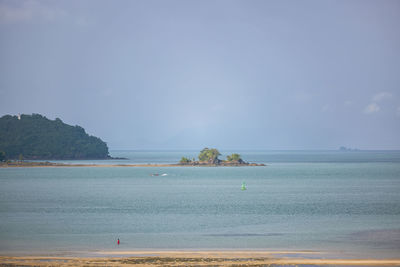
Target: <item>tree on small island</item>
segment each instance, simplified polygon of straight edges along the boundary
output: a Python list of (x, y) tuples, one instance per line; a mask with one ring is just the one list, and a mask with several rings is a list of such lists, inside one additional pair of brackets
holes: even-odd
[(246, 162), (242, 160), (239, 154), (235, 153), (227, 156), (227, 160), (221, 160), (218, 158), (221, 154), (217, 149), (213, 148), (205, 148), (201, 150), (198, 156), (198, 162), (193, 158), (192, 160), (183, 156), (178, 164), (178, 165), (195, 166), (265, 166), (264, 164), (250, 163)]
[(217, 157), (221, 155), (220, 152), (216, 149), (214, 149), (204, 148), (200, 153), (198, 157), (200, 162), (207, 162), (211, 164), (217, 164), (221, 161)]
[(227, 161), (232, 162), (243, 162), (243, 161), (240, 156), (239, 154), (235, 153), (232, 154), (227, 156)]
[(191, 160), (185, 157), (182, 157), (180, 161), (181, 164), (186, 164), (191, 163)]

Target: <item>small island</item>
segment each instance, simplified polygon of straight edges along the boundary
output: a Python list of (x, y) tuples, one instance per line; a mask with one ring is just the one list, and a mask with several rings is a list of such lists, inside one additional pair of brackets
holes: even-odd
[(217, 149), (213, 148), (205, 148), (201, 150), (198, 156), (198, 161), (184, 157), (182, 157), (178, 165), (183, 166), (265, 166), (265, 164), (249, 163), (242, 160), (239, 154), (235, 153), (227, 156), (226, 160), (222, 160), (218, 158), (221, 154)]
[(349, 152), (360, 151), (359, 149), (355, 148), (350, 148), (343, 146), (341, 146), (338, 150), (342, 152)]

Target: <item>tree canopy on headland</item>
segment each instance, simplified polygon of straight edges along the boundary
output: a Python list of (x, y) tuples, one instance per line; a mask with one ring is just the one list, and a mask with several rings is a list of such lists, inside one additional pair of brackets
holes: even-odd
[(7, 159), (17, 159), (22, 157), (24, 159), (104, 159), (109, 158), (109, 154), (107, 144), (98, 137), (88, 135), (82, 127), (78, 126), (72, 126), (64, 123), (58, 118), (54, 120), (50, 120), (39, 114), (26, 115), (16, 116), (6, 115), (0, 118), (0, 151), (4, 152)]

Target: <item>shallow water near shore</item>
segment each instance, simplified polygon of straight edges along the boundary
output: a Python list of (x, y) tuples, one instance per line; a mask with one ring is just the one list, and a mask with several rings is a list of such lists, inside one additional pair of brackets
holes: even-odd
[[(371, 257), (397, 257), (400, 251), (400, 152), (294, 152), (250, 152), (241, 153), (246, 161), (269, 164), (265, 167), (176, 167), (94, 168), (78, 167), (0, 169), (0, 253), (89, 251), (106, 250), (182, 249), (248, 249), (329, 251), (349, 255), (367, 255)], [(159, 152), (115, 151), (112, 155), (118, 157), (130, 157), (129, 161), (113, 160), (117, 163), (174, 163), (177, 155), (190, 156), (192, 152)], [(241, 185), (244, 180), (248, 189), (242, 192)], [(120, 247), (115, 244), (118, 237), (121, 241)]]

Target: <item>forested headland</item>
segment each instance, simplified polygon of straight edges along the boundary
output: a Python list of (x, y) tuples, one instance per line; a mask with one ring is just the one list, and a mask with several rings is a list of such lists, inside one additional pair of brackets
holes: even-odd
[(33, 114), (31, 115), (24, 115), (16, 116), (6, 115), (0, 118), (0, 160), (10, 159), (36, 159), (40, 160), (49, 159), (105, 159), (109, 158), (109, 153), (107, 144), (98, 137), (88, 135), (82, 127), (78, 126), (73, 126), (66, 124), (60, 119), (51, 120), (39, 114)]

